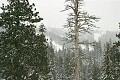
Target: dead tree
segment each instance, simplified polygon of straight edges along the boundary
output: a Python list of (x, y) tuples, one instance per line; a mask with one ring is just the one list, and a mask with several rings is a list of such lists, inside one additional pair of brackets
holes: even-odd
[(80, 61), (79, 59), (81, 58), (79, 58), (81, 54), (80, 53), (79, 49), (80, 37), (79, 38), (80, 34), (81, 33), (85, 33), (88, 32), (89, 34), (92, 29), (96, 27), (94, 23), (94, 22), (98, 21), (99, 18), (98, 18), (93, 15), (92, 16), (90, 15), (86, 12), (82, 10), (83, 2), (83, 0), (66, 0), (66, 5), (65, 10), (62, 11), (70, 10), (71, 8), (72, 12), (72, 13), (69, 14), (69, 18), (67, 18), (67, 23), (63, 26), (66, 28), (68, 28), (69, 32), (67, 34), (67, 39), (71, 44), (72, 42), (73, 47), (72, 47), (74, 54), (74, 58), (73, 63), (74, 61), (73, 76), (73, 80), (81, 80), (80, 73), (81, 75), (80, 70), (80, 66), (79, 61)]

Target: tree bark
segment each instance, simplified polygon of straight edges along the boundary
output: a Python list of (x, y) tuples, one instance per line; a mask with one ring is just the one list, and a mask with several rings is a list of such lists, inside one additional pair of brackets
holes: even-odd
[(78, 45), (79, 41), (79, 34), (78, 29), (79, 31), (78, 26), (78, 0), (74, 0), (73, 3), (74, 1), (74, 14), (75, 14), (74, 18), (75, 22), (74, 31), (75, 36), (74, 34), (74, 49), (75, 47), (74, 53), (74, 57), (75, 61), (74, 59), (75, 63), (75, 67), (74, 70), (75, 68), (74, 73), (74, 79), (72, 80), (80, 80), (80, 75), (79, 77), (80, 72), (79, 74), (80, 70), (79, 72), (80, 68), (79, 70), (80, 67), (79, 60), (80, 62), (79, 58), (80, 60), (79, 56), (80, 58), (79, 53), (80, 55), (79, 50), (79, 43)]

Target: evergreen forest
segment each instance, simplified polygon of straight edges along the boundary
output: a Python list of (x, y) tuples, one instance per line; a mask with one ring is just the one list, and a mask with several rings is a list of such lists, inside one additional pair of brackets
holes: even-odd
[[(7, 4), (0, 3), (3, 6), (0, 6), (0, 62), (0, 80), (120, 80), (120, 31), (114, 32), (107, 32), (96, 40), (93, 38), (96, 37), (92, 34), (98, 33), (102, 33), (94, 29), (99, 29), (99, 28), (96, 24), (103, 18), (96, 15), (91, 14), (83, 9), (84, 4), (85, 4), (84, 0), (65, 0), (66, 5), (65, 3), (64, 9), (60, 11), (62, 13), (60, 14), (67, 12), (68, 10), (68, 15), (66, 19), (66, 23), (65, 21), (62, 27), (61, 25), (62, 30), (58, 28), (47, 28), (48, 26), (41, 21), (45, 22), (44, 17), (39, 14), (42, 12), (37, 11), (37, 9), (35, 3), (32, 3), (28, 0), (6, 0)], [(120, 23), (116, 22), (119, 26), (115, 26), (119, 28), (120, 28)], [(57, 17), (56, 20), (58, 20)], [(39, 7), (41, 6), (40, 4)], [(108, 24), (110, 23), (105, 23)]]

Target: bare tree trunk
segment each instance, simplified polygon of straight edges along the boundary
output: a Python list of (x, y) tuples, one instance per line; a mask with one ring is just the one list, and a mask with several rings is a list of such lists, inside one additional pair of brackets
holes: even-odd
[(74, 78), (73, 80), (80, 80), (79, 75), (79, 71), (80, 73), (79, 68), (80, 68), (79, 59), (80, 55), (79, 57), (79, 43), (78, 45), (79, 41), (79, 34), (78, 29), (79, 31), (78, 26), (78, 0), (74, 0), (74, 9), (75, 7), (74, 14), (75, 14), (74, 18), (75, 22), (74, 31), (75, 35), (74, 36), (74, 49), (75, 47), (74, 54), (74, 60), (75, 58), (74, 62), (75, 60), (75, 65)]

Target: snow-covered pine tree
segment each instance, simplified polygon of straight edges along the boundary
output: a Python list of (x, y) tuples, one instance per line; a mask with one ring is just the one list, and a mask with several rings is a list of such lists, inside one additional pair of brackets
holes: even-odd
[(111, 49), (112, 45), (110, 43), (106, 43), (106, 46), (104, 52), (104, 59), (102, 69), (102, 73), (101, 71), (102, 75), (101, 73), (101, 79), (104, 80), (115, 80), (113, 76), (114, 72), (113, 74), (113, 65), (112, 67), (113, 64), (111, 58), (112, 54), (111, 53)]
[[(119, 41), (117, 42), (116, 43), (117, 46), (120, 46), (120, 33), (115, 36), (118, 37)], [(120, 22), (119, 24), (119, 29), (120, 27)]]
[(6, 5), (3, 4), (1, 8), (2, 9), (2, 13), (0, 13), (0, 23), (2, 23), (0, 26), (1, 27), (5, 30), (4, 31), (0, 33), (0, 73), (2, 74), (2, 78), (6, 80), (37, 80), (41, 77), (45, 77), (49, 72), (48, 64), (47, 53), (46, 49), (47, 49), (45, 36), (44, 33), (44, 29), (43, 28), (40, 29), (43, 29), (42, 31), (40, 30), (41, 34), (37, 34), (36, 36), (35, 26), (34, 23), (37, 23), (41, 21), (43, 19), (38, 16), (39, 12), (36, 12), (36, 8), (32, 8), (35, 6), (34, 2), (31, 6), (28, 0), (7, 0), (8, 4)]
[(65, 61), (64, 59), (64, 79), (67, 80), (72, 80), (73, 79), (72, 74), (73, 74), (72, 71), (73, 66), (74, 68), (73, 63), (74, 65), (73, 60), (73, 54), (72, 50), (70, 50), (68, 49), (70, 48), (66, 49), (64, 57)]
[(53, 48), (52, 39), (50, 39), (50, 43), (49, 43), (47, 51), (48, 52), (49, 64), (50, 70), (49, 77), (50, 75), (50, 80), (57, 80), (56, 75), (57, 75), (56, 66), (57, 65), (56, 60), (57, 62), (56, 57), (57, 59), (55, 52)]
[[(115, 80), (119, 80), (120, 78), (120, 33), (115, 36), (118, 37), (118, 42), (115, 42), (113, 47), (112, 48), (111, 53), (112, 51), (112, 55), (111, 58), (114, 64), (113, 63), (114, 70), (113, 74), (114, 72), (114, 78)], [(119, 24), (119, 29), (120, 27), (120, 22)]]
[(92, 52), (92, 59), (93, 63), (92, 68), (92, 79), (95, 80), (100, 80), (100, 74), (102, 62), (103, 58), (103, 54), (102, 49), (101, 42), (95, 42), (93, 46), (94, 46), (94, 50)]
[(120, 78), (120, 53), (118, 47), (115, 45), (111, 47), (111, 57), (110, 57), (112, 62), (113, 72), (112, 70), (113, 76), (114, 79), (112, 80), (119, 80)]

